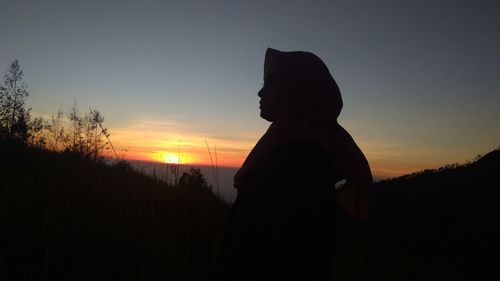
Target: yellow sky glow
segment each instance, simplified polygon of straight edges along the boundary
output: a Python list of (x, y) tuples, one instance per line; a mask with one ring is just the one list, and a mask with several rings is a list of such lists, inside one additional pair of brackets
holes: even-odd
[[(166, 163), (174, 163), (200, 165), (210, 165), (212, 161), (220, 166), (235, 167), (240, 167), (244, 160), (256, 141), (251, 139), (227, 139), (212, 137), (205, 137), (187, 128), (183, 128), (172, 122), (163, 122), (139, 121), (138, 122), (123, 128), (115, 128), (111, 129), (113, 142), (119, 156), (128, 159)], [(207, 148), (207, 142), (210, 148), (211, 158)]]

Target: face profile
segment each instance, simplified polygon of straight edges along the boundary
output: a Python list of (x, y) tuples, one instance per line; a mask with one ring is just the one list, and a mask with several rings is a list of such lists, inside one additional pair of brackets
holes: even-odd
[(290, 87), (289, 83), (285, 80), (276, 78), (265, 68), (264, 75), (264, 82), (262, 87), (258, 92), (258, 97), (260, 97), (259, 105), (260, 113), (260, 117), (270, 122), (273, 122), (278, 120), (288, 113), (293, 111), (297, 106), (297, 102), (298, 96), (295, 92), (293, 87)]
[(260, 98), (259, 105), (261, 118), (262, 118), (270, 122), (274, 122), (278, 119), (280, 114), (284, 109), (284, 107), (286, 100), (283, 98), (284, 94), (278, 83), (270, 81), (264, 78), (264, 83), (262, 89), (257, 93)]

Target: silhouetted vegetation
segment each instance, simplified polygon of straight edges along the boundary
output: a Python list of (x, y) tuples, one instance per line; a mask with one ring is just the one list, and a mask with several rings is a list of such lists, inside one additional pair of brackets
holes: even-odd
[(500, 150), (495, 150), (481, 157), (477, 156), (475, 161), (462, 164), (447, 165), (438, 169), (429, 170), (377, 183), (376, 190), (378, 209), (377, 235), (380, 243), (399, 252), (428, 259), (433, 258), (447, 261), (452, 269), (485, 279), (488, 275), (498, 277), (494, 264), (494, 259), (490, 259), (490, 253), (500, 251), (500, 222), (498, 218), (500, 207), (497, 201), (500, 195), (500, 178), (498, 174), (500, 170)]
[(0, 137), (5, 138), (15, 139), (23, 142), (27, 142), (29, 137), (30, 109), (25, 109), (25, 99), (29, 94), (27, 87), (23, 79), (24, 74), (17, 59), (10, 64), (4, 77), (3, 84), (0, 88)]
[(121, 162), (112, 166), (68, 153), (56, 153), (15, 143), (1, 142), (0, 147), (3, 168), (0, 172), (0, 280), (210, 280), (228, 206), (205, 190), (193, 186), (204, 180), (196, 169), (181, 176), (186, 186), (175, 188), (163, 182), (133, 171), (126, 163)]
[(55, 151), (62, 151), (97, 161), (102, 160), (112, 145), (109, 139), (110, 135), (107, 128), (103, 127), (104, 117), (98, 110), (89, 109), (89, 113), (81, 115), (76, 101), (66, 116), (61, 106), (56, 115), (52, 115), (51, 120), (45, 120), (41, 117), (31, 118), (31, 108), (25, 108), (25, 99), (29, 96), (28, 87), (24, 80), (24, 74), (18, 61), (16, 60), (10, 64), (4, 77), (3, 84), (0, 88), (0, 139), (18, 142)]
[[(122, 161), (109, 165), (69, 153), (48, 151), (13, 142), (1, 141), (0, 146), (3, 168), (0, 175), (0, 280), (46, 280), (63, 279), (86, 280), (211, 280), (228, 206), (210, 191), (210, 187), (199, 170), (193, 169), (181, 176), (176, 188), (161, 180), (135, 172), (128, 163)], [(377, 183), (379, 220), (374, 225), (365, 225), (357, 222), (340, 212), (337, 218), (337, 252), (335, 280), (484, 280), (495, 271), (494, 259), (490, 260), (487, 253), (498, 250), (498, 205), (492, 204), (496, 199), (498, 180), (495, 174), (500, 164), (500, 152), (496, 151), (473, 163), (431, 173), (426, 172), (414, 177), (403, 177)]]

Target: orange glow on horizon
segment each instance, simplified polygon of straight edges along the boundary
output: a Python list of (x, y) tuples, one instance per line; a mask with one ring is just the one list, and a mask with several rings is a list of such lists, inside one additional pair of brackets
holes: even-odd
[[(139, 151), (129, 150), (124, 156), (125, 159), (130, 160), (135, 160), (160, 163), (209, 166), (213, 163), (210, 160), (207, 149), (202, 147), (198, 149), (194, 149), (192, 153), (188, 153), (185, 148), (183, 153), (181, 149), (180, 159), (178, 152), (170, 151)], [(395, 177), (429, 168), (437, 168), (439, 165), (432, 167), (425, 165), (405, 165), (393, 163), (388, 163), (380, 159), (374, 160), (370, 162), (372, 173), (375, 179), (382, 179)], [(240, 168), (248, 153), (228, 153), (222, 148), (218, 149), (218, 159), (217, 163), (219, 167), (227, 167)], [(212, 150), (212, 156), (215, 165), (215, 157)], [(366, 157), (370, 160), (370, 156), (368, 153)]]
[[(235, 137), (231, 139), (226, 137), (207, 137), (186, 125), (179, 124), (172, 121), (139, 120), (135, 123), (123, 128), (114, 128), (112, 138), (119, 157), (130, 160), (135, 160), (162, 163), (196, 165), (209, 165), (216, 164), (221, 167), (240, 167), (251, 149), (256, 142), (260, 133), (258, 132), (251, 133), (247, 132), (234, 132)], [(207, 147), (208, 142), (209, 150)]]
[[(162, 163), (192, 165), (217, 165), (221, 167), (230, 167), (239, 168), (263, 132), (252, 132), (242, 131), (229, 134), (223, 134), (219, 137), (207, 137), (195, 130), (174, 122), (163, 122), (151, 120), (144, 120), (123, 128), (115, 128), (111, 130), (113, 132), (112, 139), (119, 157), (125, 159)], [(454, 161), (446, 161), (449, 157), (430, 150), (404, 147), (397, 143), (380, 142), (370, 139), (360, 140), (358, 143), (368, 160), (375, 179), (391, 178), (429, 168), (436, 168)]]

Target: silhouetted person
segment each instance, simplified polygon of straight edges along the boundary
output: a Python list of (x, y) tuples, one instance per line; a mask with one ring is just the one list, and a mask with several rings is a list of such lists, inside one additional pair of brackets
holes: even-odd
[[(273, 123), (255, 146), (233, 180), (238, 193), (231, 210), (218, 259), (217, 280), (331, 280), (333, 273), (334, 243), (334, 216), (336, 205), (364, 222), (370, 220), (372, 178), (368, 162), (352, 138), (336, 121), (343, 105), (339, 89), (325, 64), (316, 55), (306, 52), (284, 52), (268, 48), (265, 56), (263, 89), (259, 90), (261, 117)], [(335, 195), (335, 182), (346, 181), (342, 190)]]

